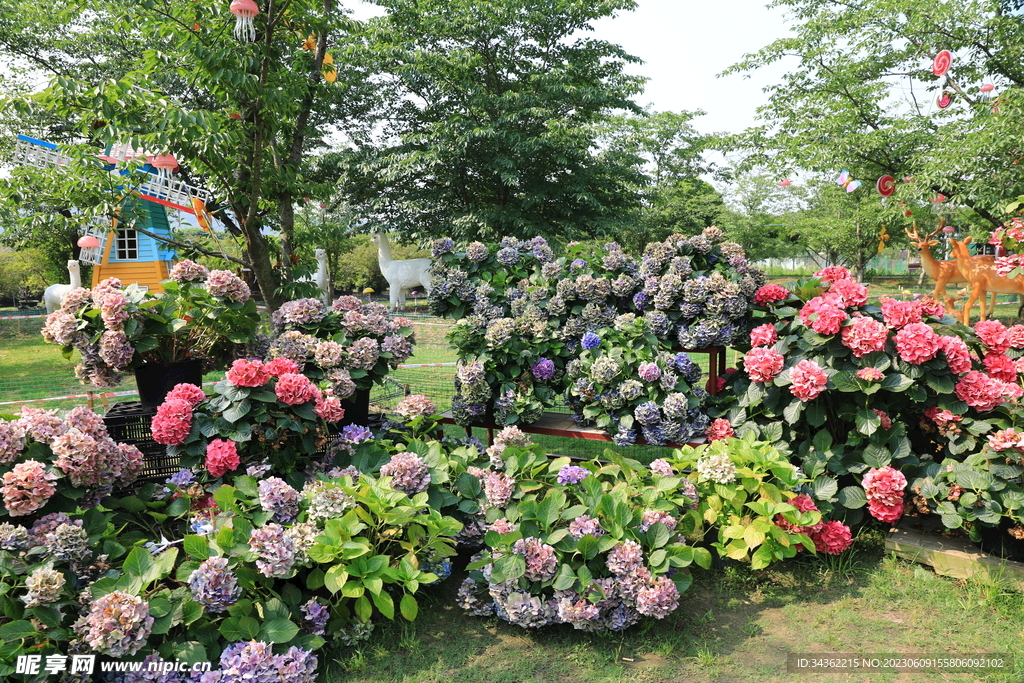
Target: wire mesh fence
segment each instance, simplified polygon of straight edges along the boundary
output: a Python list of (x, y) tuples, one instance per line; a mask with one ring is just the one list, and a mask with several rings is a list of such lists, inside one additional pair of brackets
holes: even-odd
[[(74, 376), (72, 362), (62, 358), (59, 348), (44, 343), (39, 332), (43, 322), (41, 318), (14, 319), (0, 314), (0, 413), (18, 414), (23, 406), (68, 409), (80, 405), (87, 405), (102, 413), (115, 403), (138, 400), (133, 380), (128, 378), (121, 387), (109, 389), (82, 386)], [(371, 408), (389, 414), (406, 394), (421, 394), (430, 398), (440, 412), (450, 410), (452, 402), (457, 355), (445, 337), (454, 321), (430, 317), (415, 310), (404, 314), (414, 326), (416, 337), (415, 354), (391, 374), (383, 385), (375, 386), (371, 393)], [(537, 435), (533, 439), (554, 453), (583, 458), (602, 455), (607, 447), (644, 462), (664, 455), (664, 448), (645, 446), (619, 448), (605, 442)], [(693, 359), (707, 372), (708, 356), (698, 353)], [(737, 354), (730, 350), (726, 359), (729, 365), (735, 365)], [(209, 385), (220, 379), (220, 375), (210, 374), (204, 378)], [(463, 428), (449, 427), (446, 432), (453, 435), (463, 434)], [(472, 435), (486, 441), (486, 431), (477, 429)], [(568, 407), (561, 403), (554, 408), (555, 412), (569, 413)]]

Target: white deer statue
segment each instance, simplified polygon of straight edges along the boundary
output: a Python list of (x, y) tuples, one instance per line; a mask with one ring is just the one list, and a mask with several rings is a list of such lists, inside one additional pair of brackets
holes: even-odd
[(422, 286), (429, 294), (430, 290), (430, 270), (432, 262), (429, 258), (398, 260), (392, 258), (390, 244), (387, 237), (384, 233), (375, 233), (371, 238), (378, 248), (379, 268), (390, 286), (390, 307), (392, 311), (405, 307), (406, 294), (404, 290), (411, 287)]
[(70, 277), (70, 284), (54, 284), (47, 287), (44, 292), (43, 298), (47, 313), (51, 313), (60, 308), (63, 298), (72, 290), (81, 287), (81, 282), (80, 263), (76, 260), (69, 260), (67, 264)]

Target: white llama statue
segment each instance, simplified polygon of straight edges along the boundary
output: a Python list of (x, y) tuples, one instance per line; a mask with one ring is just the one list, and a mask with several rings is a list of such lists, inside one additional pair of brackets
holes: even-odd
[(423, 258), (403, 260), (396, 260), (392, 259), (390, 244), (387, 237), (384, 233), (377, 233), (372, 236), (372, 240), (378, 246), (379, 268), (390, 286), (390, 307), (392, 311), (405, 307), (406, 296), (404, 289), (422, 286), (429, 294), (430, 290), (430, 270), (432, 262), (430, 258)]
[(319, 297), (324, 303), (329, 305), (331, 296), (330, 281), (327, 264), (327, 252), (323, 249), (315, 249), (315, 255), (318, 265), (316, 272), (310, 276), (301, 278), (297, 281), (304, 282), (312, 282), (321, 292)]
[(81, 282), (80, 263), (76, 260), (69, 260), (67, 264), (70, 277), (70, 284), (54, 284), (49, 286), (45, 289), (43, 297), (47, 313), (51, 313), (60, 308), (63, 299), (71, 290), (81, 287)]

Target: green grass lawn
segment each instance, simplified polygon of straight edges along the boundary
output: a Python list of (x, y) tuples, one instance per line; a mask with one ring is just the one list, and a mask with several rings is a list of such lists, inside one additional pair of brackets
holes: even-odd
[(985, 653), (1019, 653), (1024, 635), (1024, 595), (993, 584), (943, 578), (920, 566), (883, 554), (881, 532), (874, 531), (861, 538), (850, 552), (838, 558), (799, 558), (756, 573), (736, 563), (720, 571), (697, 570), (694, 586), (682, 596), (679, 608), (663, 621), (647, 620), (622, 634), (587, 634), (562, 625), (532, 632), (493, 618), (470, 617), (453, 603), (462, 574), (425, 593), (417, 623), (405, 626), (384, 622), (362, 647), (329, 649), (324, 653), (325, 683), (518, 683), (526, 681), (570, 683), (748, 681), (752, 683), (816, 681), (1021, 681), (1024, 676), (1024, 656), (1008, 674), (930, 673), (808, 674), (786, 673), (786, 653), (893, 655), (899, 654), (974, 655)]

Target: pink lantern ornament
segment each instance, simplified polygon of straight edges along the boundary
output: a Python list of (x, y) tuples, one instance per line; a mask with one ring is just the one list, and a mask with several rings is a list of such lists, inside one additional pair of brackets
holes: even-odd
[(84, 249), (91, 248), (97, 248), (100, 244), (98, 238), (92, 235), (86, 235), (79, 238), (77, 242), (77, 246)]
[(778, 183), (779, 186), (783, 187), (787, 187), (791, 185), (791, 181), (788, 179), (784, 179), (779, 182)]
[(951, 234), (955, 232), (956, 228), (951, 225), (946, 224), (942, 229), (942, 232), (947, 234)]
[(979, 91), (983, 93), (989, 93), (993, 91), (995, 87), (992, 83), (987, 83), (980, 86)]
[(253, 0), (233, 0), (230, 5), (229, 10), (236, 17), (236, 21), (233, 33), (236, 39), (242, 42), (254, 42), (256, 39), (256, 34), (254, 22), (255, 17), (259, 14), (259, 9)]

